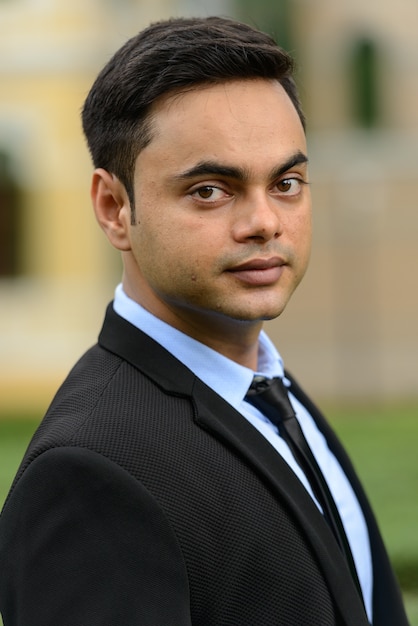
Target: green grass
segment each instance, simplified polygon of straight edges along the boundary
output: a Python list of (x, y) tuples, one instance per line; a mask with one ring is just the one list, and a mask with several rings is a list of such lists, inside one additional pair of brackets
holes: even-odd
[(22, 458), (30, 439), (38, 424), (40, 418), (0, 418), (0, 508), (6, 497), (11, 483), (16, 473), (19, 464)]
[(417, 446), (418, 441), (418, 407), (390, 407), (353, 409), (328, 411), (334, 427), (344, 442), (356, 467), (371, 501), (393, 561), (400, 572), (403, 587), (418, 589), (418, 500), (417, 496), (418, 474)]
[(412, 594), (405, 594), (405, 603), (407, 611), (411, 626), (418, 626), (418, 592), (416, 595)]
[[(37, 426), (39, 418), (28, 417), (26, 418), (0, 418), (0, 510), (7, 495), (11, 483), (31, 437)], [(0, 615), (0, 626), (4, 626), (2, 620)]]
[[(418, 500), (416, 493), (418, 482), (418, 462), (417, 455), (418, 433), (418, 406), (400, 407), (388, 407), (334, 408), (329, 406), (325, 411), (347, 448), (371, 500), (393, 563), (404, 593), (411, 626), (418, 626)], [(4, 500), (30, 438), (40, 419), (26, 418), (9, 418), (0, 416), (0, 507)]]
[(407, 611), (411, 626), (418, 626), (418, 500), (417, 496), (418, 472), (417, 446), (418, 442), (418, 405), (405, 407), (395, 406), (327, 409), (326, 413), (345, 445), (356, 467), (373, 507), (394, 567), (404, 593)]

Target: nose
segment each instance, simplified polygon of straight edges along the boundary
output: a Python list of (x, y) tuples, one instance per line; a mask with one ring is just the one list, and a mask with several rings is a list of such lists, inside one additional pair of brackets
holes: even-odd
[(259, 191), (241, 199), (236, 206), (236, 213), (233, 228), (233, 234), (236, 241), (240, 242), (244, 242), (250, 239), (257, 240), (261, 242), (277, 239), (282, 233), (283, 228), (282, 224), (280, 207), (278, 202), (263, 191)]

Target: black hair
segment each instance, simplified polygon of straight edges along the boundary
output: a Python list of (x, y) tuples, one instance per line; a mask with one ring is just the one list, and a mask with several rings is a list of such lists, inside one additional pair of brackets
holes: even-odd
[(222, 17), (178, 18), (155, 23), (128, 40), (114, 55), (98, 75), (86, 99), (82, 112), (83, 127), (95, 168), (101, 167), (115, 174), (124, 185), (134, 211), (133, 180), (136, 157), (151, 139), (150, 108), (161, 96), (194, 88), (200, 85), (221, 83), (225, 81), (260, 78), (277, 80), (284, 88), (295, 107), (304, 128), (305, 122), (293, 76), (294, 63), (290, 55), (278, 46), (270, 36), (246, 24)]

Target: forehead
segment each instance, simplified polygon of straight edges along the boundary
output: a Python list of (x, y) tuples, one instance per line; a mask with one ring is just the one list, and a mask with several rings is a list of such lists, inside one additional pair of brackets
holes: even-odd
[(256, 80), (233, 81), (214, 85), (202, 86), (186, 92), (170, 94), (155, 103), (151, 112), (151, 141), (142, 152), (144, 157), (155, 155), (167, 162), (171, 159), (181, 161), (184, 167), (184, 159), (192, 165), (194, 160), (205, 158), (233, 161), (248, 161), (249, 166), (259, 160), (265, 161), (286, 159), (288, 155), (297, 151), (306, 152), (305, 134), (298, 114), (291, 100), (278, 81), (255, 79)]

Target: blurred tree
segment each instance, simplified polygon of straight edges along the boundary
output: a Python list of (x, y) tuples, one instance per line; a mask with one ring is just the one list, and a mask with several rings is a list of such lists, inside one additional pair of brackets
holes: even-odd
[(236, 6), (238, 18), (249, 24), (253, 25), (272, 35), (279, 45), (294, 55), (296, 51), (293, 48), (293, 42), (291, 12), (291, 0), (237, 0)]

